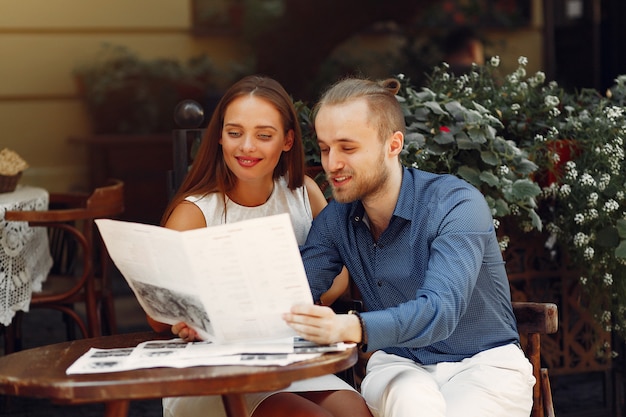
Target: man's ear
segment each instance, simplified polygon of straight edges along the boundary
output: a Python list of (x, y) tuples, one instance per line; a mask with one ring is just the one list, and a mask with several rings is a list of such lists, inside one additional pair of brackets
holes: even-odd
[(403, 149), (404, 137), (403, 133), (399, 131), (395, 131), (389, 140), (389, 151), (390, 155), (397, 156), (398, 156)]
[(295, 134), (293, 130), (291, 128), (286, 134), (283, 149), (284, 152), (288, 151), (292, 148), (294, 141)]

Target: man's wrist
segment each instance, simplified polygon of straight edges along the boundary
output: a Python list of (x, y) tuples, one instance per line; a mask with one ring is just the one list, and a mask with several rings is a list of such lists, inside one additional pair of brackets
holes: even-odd
[(367, 349), (367, 333), (364, 321), (360, 313), (356, 310), (351, 310), (347, 313), (350, 315), (355, 315), (358, 320), (361, 335), (360, 336), (360, 340), (358, 343), (359, 348), (363, 351), (365, 352)]

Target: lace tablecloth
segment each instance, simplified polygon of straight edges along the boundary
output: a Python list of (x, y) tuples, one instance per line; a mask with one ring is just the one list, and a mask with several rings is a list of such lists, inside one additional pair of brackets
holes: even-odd
[(41, 291), (41, 287), (52, 265), (52, 260), (49, 249), (47, 231), (45, 227), (29, 227), (27, 222), (5, 221), (4, 217), (5, 211), (28, 210), (44, 210), (48, 209), (49, 195), (45, 189), (27, 186), (19, 186), (14, 192), (6, 193), (0, 193), (0, 324), (9, 325), (17, 310), (28, 311), (32, 291)]

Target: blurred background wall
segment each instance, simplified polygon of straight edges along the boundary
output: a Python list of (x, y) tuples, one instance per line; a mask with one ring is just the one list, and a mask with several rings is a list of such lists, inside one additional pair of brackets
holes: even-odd
[(197, 37), (190, 34), (191, 11), (190, 2), (178, 0), (109, 0), (105, 2), (87, 2), (79, 0), (0, 0), (0, 147), (8, 147), (19, 153), (31, 166), (23, 175), (22, 182), (42, 186), (52, 191), (86, 188), (88, 173), (86, 150), (84, 146), (69, 143), (67, 138), (91, 135), (91, 126), (73, 74), (74, 68), (92, 61), (104, 43), (127, 46), (145, 58), (162, 56), (166, 57), (185, 58), (201, 52), (209, 54), (218, 63), (238, 59), (239, 50), (233, 37)]
[[(522, 22), (510, 25), (485, 23), (476, 18), (485, 40), (487, 56), (500, 56), (504, 73), (516, 68), (519, 55), (529, 58), (528, 71), (546, 70), (552, 63), (554, 54), (546, 58), (547, 49), (554, 49), (554, 40), (546, 34), (546, 3), (563, 10), (571, 2), (582, 5), (584, 15), (598, 0), (448, 0), (393, 1), (383, 7), (373, 5), (383, 2), (364, 2), (355, 0), (306, 2), (289, 0), (265, 0), (256, 2), (247, 0), (111, 0), (97, 3), (78, 0), (0, 0), (0, 147), (10, 147), (31, 164), (20, 182), (44, 187), (52, 191), (84, 189), (91, 185), (93, 158), (87, 146), (69, 139), (93, 137), (94, 126), (78, 88), (75, 70), (96, 60), (104, 43), (126, 47), (143, 59), (163, 58), (184, 60), (197, 54), (206, 54), (227, 77), (250, 72), (262, 72), (275, 77), (298, 99), (312, 101), (323, 87), (345, 72), (355, 72), (374, 77), (386, 77), (413, 71), (419, 78), (435, 59), (431, 45), (442, 33), (441, 17), (431, 10), (434, 5), (447, 12), (446, 25), (473, 22), (458, 5), (497, 3), (511, 13), (523, 12)], [(289, 15), (289, 19), (263, 20), (268, 14)], [(241, 63), (238, 74), (231, 67)], [(407, 60), (411, 46), (413, 61)], [(145, 157), (150, 159), (148, 142)], [(219, 22), (215, 17), (229, 15)]]

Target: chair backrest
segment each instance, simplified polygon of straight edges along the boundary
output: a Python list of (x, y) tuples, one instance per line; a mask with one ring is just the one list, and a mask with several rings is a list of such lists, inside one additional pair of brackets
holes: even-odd
[(556, 305), (552, 303), (522, 302), (513, 302), (513, 310), (516, 317), (518, 330), (522, 339), (523, 349), (533, 367), (533, 374), (536, 380), (536, 383), (533, 389), (533, 405), (531, 417), (554, 417), (554, 412), (551, 390), (548, 375), (548, 370), (541, 367), (541, 335), (556, 333), (558, 329), (558, 310)]
[[(69, 277), (80, 275), (65, 285), (54, 290), (33, 294), (31, 305), (58, 309), (72, 316), (83, 334), (93, 336), (100, 334), (100, 326), (98, 322), (96, 287), (101, 291), (108, 286), (107, 273), (108, 255), (100, 238), (94, 235), (94, 218), (114, 217), (124, 212), (124, 183), (119, 180), (109, 180), (106, 184), (93, 190), (90, 194), (82, 193), (50, 193), (49, 209), (45, 211), (6, 211), (5, 220), (16, 221), (26, 221), (32, 226), (47, 227), (49, 231), (51, 250), (54, 262), (51, 274)], [(66, 305), (74, 303), (79, 293), (86, 305), (88, 326)], [(95, 273), (94, 262), (100, 267), (100, 274)], [(100, 277), (104, 282), (97, 286), (95, 280)], [(74, 266), (78, 266), (78, 274), (74, 270)]]

